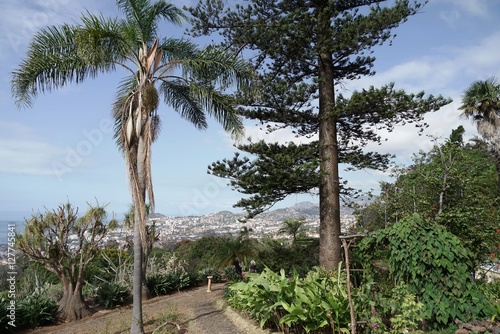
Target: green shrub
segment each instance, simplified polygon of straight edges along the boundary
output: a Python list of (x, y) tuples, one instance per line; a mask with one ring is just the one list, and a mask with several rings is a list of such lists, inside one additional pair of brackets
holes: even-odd
[(174, 286), (172, 281), (168, 275), (158, 274), (154, 274), (147, 277), (145, 282), (148, 289), (150, 293), (154, 296), (158, 296), (165, 295), (169, 293), (174, 290)]
[[(491, 313), (491, 309), (488, 304), (485, 297), (471, 278), (470, 272), (472, 268), (469, 253), (457, 237), (445, 230), (441, 226), (424, 221), (420, 216), (415, 214), (402, 220), (397, 224), (382, 230), (376, 231), (369, 237), (364, 238), (360, 243), (358, 249), (363, 262), (369, 264), (366, 271), (372, 275), (381, 275), (381, 268), (387, 265), (388, 269), (385, 273), (391, 279), (375, 281), (391, 282), (396, 282), (396, 286), (404, 284), (411, 288), (410, 293), (415, 295), (417, 299), (423, 303), (423, 314), (426, 324), (433, 328), (439, 329), (446, 328), (457, 318), (463, 321), (484, 317)], [(374, 295), (381, 293), (390, 296), (390, 291), (393, 287), (379, 285), (370, 291)], [(379, 308), (377, 311), (388, 320), (392, 315)]]
[(348, 326), (350, 318), (345, 279), (342, 273), (333, 274), (318, 270), (314, 270), (308, 273), (304, 279), (300, 279), (296, 271), (292, 271), (292, 277), (287, 277), (282, 269), (278, 275), (267, 268), (259, 274), (247, 274), (247, 281), (235, 283), (229, 287), (229, 292), (225, 294), (228, 299), (228, 304), (247, 313), (251, 317), (260, 322), (261, 327), (270, 327), (279, 328), (282, 332), (299, 333), (318, 333), (327, 328), (329, 332), (340, 333), (349, 333)]
[(218, 283), (222, 281), (222, 276), (223, 276), (222, 272), (211, 267), (208, 267), (198, 271), (197, 276), (197, 282), (202, 283), (202, 284), (207, 282), (207, 276), (212, 276), (212, 282), (217, 283)]
[(11, 321), (13, 320), (6, 316), (8, 316), (10, 312), (8, 308), (10, 304), (10, 300), (8, 297), (8, 291), (4, 291), (0, 292), (0, 332), (5, 333), (9, 333), (13, 331), (14, 327), (8, 324)]
[(241, 277), (237, 274), (236, 269), (234, 266), (226, 266), (224, 269), (224, 277), (229, 281), (236, 282), (241, 281)]
[(146, 278), (146, 285), (152, 295), (155, 296), (165, 295), (171, 292), (181, 290), (191, 286), (192, 282), (191, 277), (187, 272), (183, 271), (177, 271), (166, 274), (157, 274), (151, 275)]
[(319, 265), (319, 260), (318, 256), (319, 252), (319, 239), (302, 239), (289, 246), (277, 240), (271, 239), (265, 239), (262, 247), (257, 256), (257, 269), (260, 273), (264, 266), (269, 268), (273, 271), (278, 272), (283, 268), (288, 275), (295, 269), (299, 274), (299, 276), (304, 277), (310, 270)]
[(106, 308), (112, 308), (116, 306), (124, 304), (127, 300), (130, 295), (129, 289), (125, 286), (121, 284), (112, 282), (102, 282), (97, 288), (96, 294), (94, 299), (95, 303), (102, 306)]
[(173, 286), (175, 290), (179, 291), (183, 289), (187, 288), (191, 286), (191, 278), (190, 274), (184, 271), (177, 271), (173, 272), (168, 275), (172, 281), (173, 282)]
[(57, 318), (57, 314), (58, 306), (57, 302), (46, 297), (35, 293), (33, 295), (25, 297), (16, 304), (16, 327), (25, 327), (34, 328), (43, 325), (54, 323)]
[(491, 302), (492, 310), (491, 321), (500, 321), (500, 282), (498, 279), (497, 281), (488, 283), (483, 283), (482, 290), (486, 296), (486, 298)]

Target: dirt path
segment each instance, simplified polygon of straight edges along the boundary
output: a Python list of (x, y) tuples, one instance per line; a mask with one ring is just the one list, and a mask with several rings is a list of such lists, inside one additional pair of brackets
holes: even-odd
[[(223, 297), (224, 284), (213, 284), (211, 292), (207, 292), (206, 286), (180, 292), (167, 296), (154, 298), (145, 302), (143, 306), (143, 318), (146, 333), (175, 333), (212, 334), (262, 334), (271, 332), (261, 330), (254, 322), (243, 317), (226, 306)], [(53, 326), (49, 326), (22, 332), (28, 334), (122, 334), (129, 333), (129, 328), (131, 317), (131, 305), (113, 310), (100, 311), (88, 318), (79, 321)], [(178, 313), (180, 317), (171, 324), (166, 324), (167, 315), (173, 313)]]

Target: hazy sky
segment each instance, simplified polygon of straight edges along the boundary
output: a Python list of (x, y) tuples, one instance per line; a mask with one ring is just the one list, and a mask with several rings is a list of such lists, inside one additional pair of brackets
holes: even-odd
[[(27, 0), (1, 0), (0, 5), (0, 29), (3, 37), (0, 41), (0, 171), (0, 219), (21, 219), (32, 211), (54, 208), (68, 200), (85, 212), (86, 202), (108, 204), (108, 211), (120, 214), (126, 211), (131, 201), (122, 157), (114, 143), (110, 107), (114, 99), (115, 89), (124, 73), (106, 74), (80, 85), (73, 85), (37, 98), (32, 108), (17, 111), (10, 90), (11, 73), (24, 56), (28, 44), (34, 32), (47, 25), (65, 22), (78, 22), (81, 11), (101, 12), (106, 16), (120, 16), (113, 1)], [(375, 50), (377, 75), (346, 84), (341, 94), (347, 95), (354, 90), (395, 82), (397, 87), (414, 93), (424, 90), (428, 93), (454, 98), (452, 104), (427, 117), (431, 125), (425, 134), (446, 139), (454, 127), (464, 125), (467, 139), (477, 134), (469, 121), (459, 118), (458, 108), (463, 90), (475, 80), (484, 80), (492, 76), (500, 76), (500, 2), (496, 0), (432, 0), (420, 13), (396, 29), (397, 36), (392, 46), (385, 45)], [(207, 166), (214, 161), (232, 157), (235, 150), (231, 140), (216, 123), (210, 122), (208, 130), (201, 132), (163, 105), (159, 110), (164, 124), (160, 138), (153, 146), (153, 176), (158, 212), (168, 215), (197, 215), (225, 210), (238, 211), (231, 207), (241, 196), (226, 185), (226, 181), (207, 174)], [(430, 139), (426, 135), (419, 137), (413, 126), (398, 129), (387, 137), (388, 141), (374, 149), (397, 154), (397, 163), (409, 165), (412, 154), (430, 147)], [(352, 174), (341, 173), (356, 187), (377, 189), (379, 181), (388, 176), (372, 171), (362, 171)], [(289, 133), (284, 132), (265, 137), (255, 128), (248, 126), (247, 136), (277, 141), (290, 140)], [(181, 28), (166, 26), (162, 36), (181, 37), (186, 26)], [(287, 206), (304, 200), (317, 201), (313, 196), (292, 196), (280, 205)], [(181, 6), (190, 2), (177, 0), (173, 2)]]

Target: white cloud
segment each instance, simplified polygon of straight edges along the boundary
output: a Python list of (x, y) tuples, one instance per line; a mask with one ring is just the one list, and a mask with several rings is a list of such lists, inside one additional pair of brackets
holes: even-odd
[[(312, 138), (300, 137), (296, 137), (296, 134), (293, 133), (291, 129), (287, 128), (274, 131), (270, 133), (267, 133), (266, 128), (267, 125), (255, 126), (257, 125), (249, 126), (247, 125), (245, 128), (245, 138), (242, 143), (246, 143), (248, 137), (254, 143), (258, 141), (263, 140), (268, 143), (273, 143), (286, 144), (290, 142), (293, 142), (297, 144), (308, 143), (318, 139), (316, 136)], [(269, 125), (274, 126), (271, 122)]]
[[(426, 55), (419, 57), (407, 62), (393, 64), (386, 70), (378, 70), (376, 75), (372, 77), (366, 77), (348, 84), (349, 91), (365, 88), (371, 85), (377, 87), (395, 81), (397, 88), (404, 88), (409, 92), (417, 92), (423, 90), (434, 94), (453, 95), (460, 95), (467, 86), (474, 81), (479, 79), (483, 80), (491, 76), (500, 76), (500, 38), (500, 30), (480, 40), (476, 44), (462, 45), (444, 45), (438, 49), (429, 50)], [(498, 69), (492, 73), (492, 68)], [(380, 57), (380, 61), (385, 60)]]
[(447, 1), (456, 5), (463, 10), (468, 14), (475, 16), (482, 17), (484, 17), (488, 15), (488, 6), (487, 1), (481, 0), (473, 0), (461, 1), (449, 0)]
[(458, 27), (460, 23), (464, 21), (468, 16), (483, 18), (490, 16), (490, 4), (494, 5), (494, 0), (490, 1), (480, 0), (463, 0), (459, 1), (455, 0), (443, 0), (439, 1), (435, 1), (434, 5), (440, 2), (444, 4), (446, 10), (441, 10), (439, 13), (439, 18), (441, 19), (449, 25), (454, 27)]
[(29, 128), (19, 123), (0, 121), (0, 160), (2, 163), (0, 166), (0, 172), (19, 174), (42, 175), (53, 175), (54, 171), (51, 165), (52, 162), (61, 157), (65, 152), (61, 149), (53, 146), (44, 139), (39, 137)]

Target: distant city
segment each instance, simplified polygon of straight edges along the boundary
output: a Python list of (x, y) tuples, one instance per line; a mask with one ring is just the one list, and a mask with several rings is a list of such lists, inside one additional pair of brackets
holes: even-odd
[[(219, 236), (230, 235), (237, 236), (245, 227), (249, 232), (249, 236), (254, 238), (267, 237), (278, 237), (278, 231), (283, 227), (283, 221), (288, 218), (294, 219), (303, 218), (305, 222), (304, 227), (306, 234), (310, 237), (319, 237), (319, 206), (310, 202), (302, 202), (288, 208), (278, 209), (265, 212), (243, 223), (244, 214), (237, 214), (227, 211), (223, 211), (211, 214), (199, 216), (170, 217), (160, 214), (156, 214), (150, 218), (150, 224), (154, 222), (157, 233), (159, 233), (159, 242), (163, 244), (170, 243), (174, 243), (183, 240), (195, 240), (204, 236)], [(342, 231), (346, 231), (355, 224), (355, 219), (352, 209), (342, 207), (341, 214)], [(131, 236), (133, 231), (126, 229), (118, 229), (110, 232), (108, 238), (116, 241), (120, 244), (125, 242), (124, 234)], [(280, 237), (287, 237), (282, 235)]]
[[(237, 236), (245, 228), (249, 231), (249, 237), (255, 238), (268, 237), (275, 238), (288, 236), (279, 234), (279, 230), (283, 227), (283, 221), (289, 218), (293, 219), (304, 218), (304, 231), (310, 237), (319, 237), (319, 206), (310, 202), (302, 202), (287, 208), (272, 210), (263, 213), (243, 223), (244, 214), (237, 214), (227, 211), (223, 211), (207, 215), (197, 216), (170, 217), (157, 213), (150, 216), (148, 224), (152, 226), (153, 222), (158, 235), (158, 244), (163, 245), (175, 243), (184, 240), (195, 240), (205, 236)], [(131, 239), (133, 231), (122, 224), (116, 229), (109, 231), (103, 243), (124, 247)], [(344, 207), (341, 210), (341, 217), (342, 231), (348, 231), (355, 223), (355, 218), (352, 209)], [(7, 245), (0, 245), (0, 265), (3, 261), (7, 250)], [(69, 239), (76, 241), (76, 235)]]

